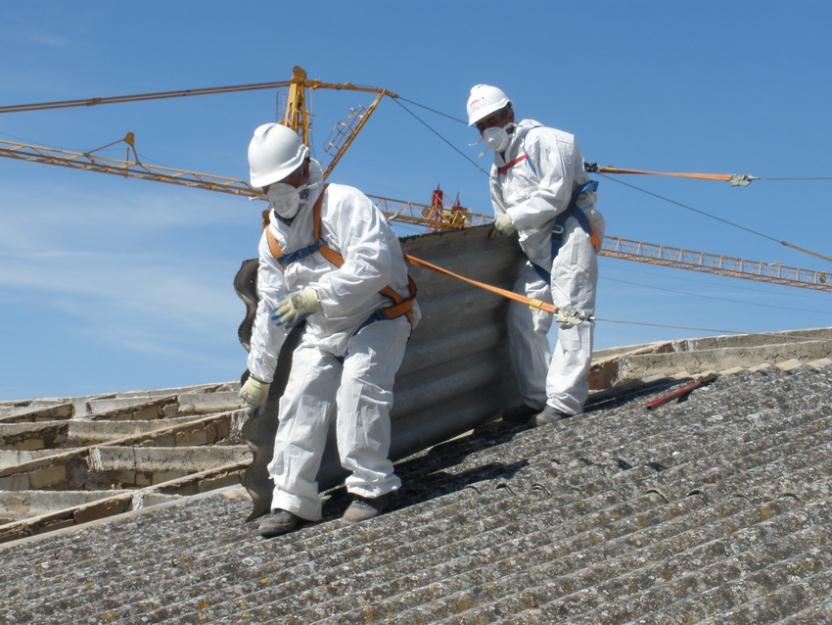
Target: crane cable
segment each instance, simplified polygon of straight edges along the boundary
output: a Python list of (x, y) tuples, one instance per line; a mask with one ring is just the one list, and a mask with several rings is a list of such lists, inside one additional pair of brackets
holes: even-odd
[[(654, 172), (646, 170), (624, 169), (609, 167), (600, 167), (592, 163), (585, 163), (586, 170), (590, 173), (596, 173), (600, 176), (633, 189), (723, 223), (742, 230), (802, 253), (827, 261), (832, 263), (832, 258), (798, 245), (772, 237), (761, 232), (669, 198), (614, 178), (603, 172), (620, 173), (647, 174), (680, 177), (686, 177), (707, 180), (726, 180), (737, 186), (745, 186), (758, 177), (742, 174), (710, 174)], [(485, 175), (490, 174), (455, 146), (439, 132), (399, 101), (399, 99), (392, 99), (402, 108)], [(461, 120), (435, 110), (423, 105), (417, 104), (422, 108), (460, 122)]]
[(601, 172), (597, 175), (619, 184), (646, 194), (652, 197), (656, 198), (715, 220), (725, 224), (739, 229), (797, 251), (832, 263), (832, 257), (830, 257), (786, 241), (778, 239), (769, 235), (718, 216), (708, 212), (680, 202), (659, 194), (647, 190), (637, 186), (612, 177)]
[[(755, 180), (780, 181), (832, 181), (832, 176), (785, 176), (781, 177), (765, 176), (756, 176), (749, 174), (723, 174), (680, 172), (658, 172), (658, 171), (616, 167), (612, 166), (600, 166), (596, 163), (584, 163), (587, 173), (602, 173), (648, 175), (683, 178), (698, 180), (723, 181), (729, 182), (733, 186), (747, 186)], [(398, 99), (438, 115), (467, 126), (469, 125), (465, 120), (399, 95)]]
[(832, 176), (805, 176), (801, 177), (795, 176), (787, 176), (785, 177), (759, 177), (756, 179), (771, 181), (832, 181)]
[[(271, 89), (291, 86), (292, 81), (272, 81), (236, 85), (144, 93), (110, 97), (97, 97), (81, 99), (0, 106), (0, 114), (17, 112), (78, 107), (87, 107), (97, 105), (184, 97)], [(664, 176), (703, 180), (729, 181), (733, 186), (746, 186), (758, 179), (786, 181), (832, 180), (832, 176), (796, 177), (759, 177), (748, 174), (718, 174), (675, 172), (662, 172), (606, 166), (599, 166), (595, 163), (588, 163), (587, 172)], [(480, 167), (433, 129), (404, 106), (399, 99), (461, 124), (468, 125), (465, 120), (396, 94), (388, 93), (393, 101), (401, 106), (483, 172)], [(320, 81), (309, 81), (315, 83)]]
[(481, 172), (487, 176), (490, 174), (477, 163), (458, 148), (440, 133), (431, 126), (407, 107), (398, 100), (403, 98), (392, 98), (393, 101), (418, 121), (456, 152)]
[(462, 124), (468, 127), (468, 123), (465, 120), (443, 112), (425, 105), (409, 99), (399, 95), (398, 100), (401, 100), (418, 107), (431, 112), (435, 114), (457, 122)]
[(761, 303), (752, 303), (743, 300), (716, 296), (693, 292), (662, 287), (604, 276), (600, 276), (602, 280), (648, 289), (699, 298), (732, 303), (759, 308), (771, 308), (791, 311), (825, 315), (830, 316), (832, 312), (814, 309), (802, 308)]
[[(750, 334), (758, 334), (754, 332), (722, 329), (696, 327), (644, 322), (640, 322), (629, 320), (619, 320), (596, 317), (594, 321), (616, 324), (632, 325), (691, 331), (698, 331), (712, 333), (718, 333), (739, 335)], [(826, 339), (791, 333), (786, 333), (776, 332), (776, 335), (801, 341), (816, 342), (824, 341)]]

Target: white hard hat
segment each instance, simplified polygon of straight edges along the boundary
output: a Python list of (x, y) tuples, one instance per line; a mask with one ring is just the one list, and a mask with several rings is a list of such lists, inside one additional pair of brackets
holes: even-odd
[(477, 84), (472, 87), (467, 104), (468, 125), (472, 126), (492, 113), (501, 109), (512, 103), (505, 93), (497, 87), (484, 84)]
[(277, 123), (267, 123), (256, 128), (248, 148), (248, 157), (250, 172), (250, 184), (256, 188), (261, 188), (284, 179), (300, 167), (309, 154), (309, 148), (303, 144), (300, 138), (292, 129)]

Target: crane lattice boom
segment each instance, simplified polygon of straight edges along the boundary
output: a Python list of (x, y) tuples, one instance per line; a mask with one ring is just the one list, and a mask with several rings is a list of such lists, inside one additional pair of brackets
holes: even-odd
[[(599, 255), (619, 259), (763, 282), (824, 291), (832, 291), (826, 272), (796, 268), (731, 256), (715, 254), (607, 236)], [(104, 157), (88, 152), (74, 152), (53, 148), (0, 140), (0, 156), (27, 161), (159, 182), (246, 197), (264, 197), (260, 192), (241, 179), (142, 163), (137, 157), (132, 161)], [(487, 215), (389, 198), (369, 195), (390, 221), (420, 226), (433, 230), (481, 225), (492, 222), (493, 218)], [(127, 143), (132, 147), (132, 137), (128, 135), (130, 139)]]
[[(239, 196), (265, 198), (260, 191), (251, 187), (245, 180), (212, 174), (143, 163), (137, 159), (132, 161), (99, 156), (91, 152), (75, 152), (49, 147), (0, 140), (0, 156), (32, 162), (153, 181)], [(439, 208), (421, 203), (370, 195), (370, 197), (384, 213), (388, 220), (425, 227), (434, 230), (486, 224), (492, 221), (492, 217), (465, 210), (461, 211), (450, 208)]]
[(599, 255), (649, 264), (714, 274), (723, 276), (824, 291), (832, 291), (827, 272), (785, 266), (778, 263), (772, 263), (704, 252), (619, 238), (614, 236), (606, 236)]

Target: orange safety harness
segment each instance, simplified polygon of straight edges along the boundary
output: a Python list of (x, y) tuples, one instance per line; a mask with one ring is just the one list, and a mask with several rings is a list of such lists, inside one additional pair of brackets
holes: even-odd
[[(313, 207), (313, 234), (314, 242), (310, 245), (290, 253), (284, 253), (280, 245), (267, 226), (268, 222), (264, 219), (264, 224), (269, 250), (282, 268), (290, 263), (317, 252), (336, 267), (341, 267), (344, 263), (343, 256), (338, 252), (327, 245), (321, 236), (321, 212), (324, 196), (329, 185), (325, 185)], [(392, 301), (393, 305), (378, 310), (364, 324), (377, 320), (386, 319), (392, 320), (405, 315), (413, 326), (413, 308), (417, 291), (416, 283), (408, 273), (408, 284), (409, 296), (405, 298), (400, 295), (392, 288), (388, 286), (378, 292)]]

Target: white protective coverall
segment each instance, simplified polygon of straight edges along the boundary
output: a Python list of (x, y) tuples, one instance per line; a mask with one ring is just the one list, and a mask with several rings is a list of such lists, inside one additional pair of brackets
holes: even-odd
[[(522, 120), (517, 123), (504, 153), (495, 152), (490, 175), (490, 192), (495, 215), (507, 213), (518, 231), (520, 245), (528, 260), (521, 269), (515, 288), (527, 295), (586, 316), (594, 314), (597, 278), (597, 261), (590, 237), (573, 217), (567, 219), (559, 251), (553, 263), (551, 257), (551, 232), (556, 216), (568, 208), (574, 189), (589, 180), (584, 170), (583, 158), (572, 134), (545, 126), (533, 120)], [(581, 413), (588, 394), (588, 376), (591, 360), (593, 325), (589, 320), (570, 327), (559, 326), (554, 353), (551, 358), (547, 336), (553, 316), (542, 311), (532, 311), (524, 304), (512, 303), (509, 310), (508, 328), (511, 356), (520, 391), (525, 403), (534, 409), (542, 409), (545, 403), (567, 414)], [(595, 192), (589, 191), (580, 196), (578, 203), (599, 237), (603, 237), (604, 219), (595, 208)], [(550, 281), (545, 281), (540, 274), (551, 273)]]
[[(394, 377), (402, 361), (411, 326), (406, 316), (372, 322), (359, 329), (375, 311), (391, 305), (391, 301), (377, 292), (387, 285), (408, 298), (407, 270), (398, 238), (366, 195), (351, 186), (329, 184), (322, 206), (321, 235), (327, 245), (341, 254), (345, 263), (338, 269), (317, 252), (282, 267), (271, 254), (264, 230), (259, 246), (258, 289), (259, 299), (247, 365), (252, 376), (267, 383), (272, 380), (279, 352), (289, 331), (277, 323), (276, 309), (280, 300), (307, 286), (318, 292), (323, 309), (307, 317), (305, 332), (295, 352), (286, 391), (280, 400), (273, 461), (267, 467), (275, 485), (271, 509), (283, 509), (312, 522), (321, 518), (321, 506), (316, 479), (332, 416), (336, 417), (336, 435), (341, 464), (352, 474), (345, 480), (348, 492), (371, 498), (396, 490), (401, 484), (388, 457), (391, 431), (389, 415), (393, 400)], [(286, 254), (313, 244), (313, 205), (322, 190), (319, 186), (309, 195), (290, 224), (271, 211), (269, 228)], [(321, 166), (314, 159), (311, 163), (311, 183), (321, 181)], [(418, 305), (413, 305), (414, 322), (419, 319)]]

